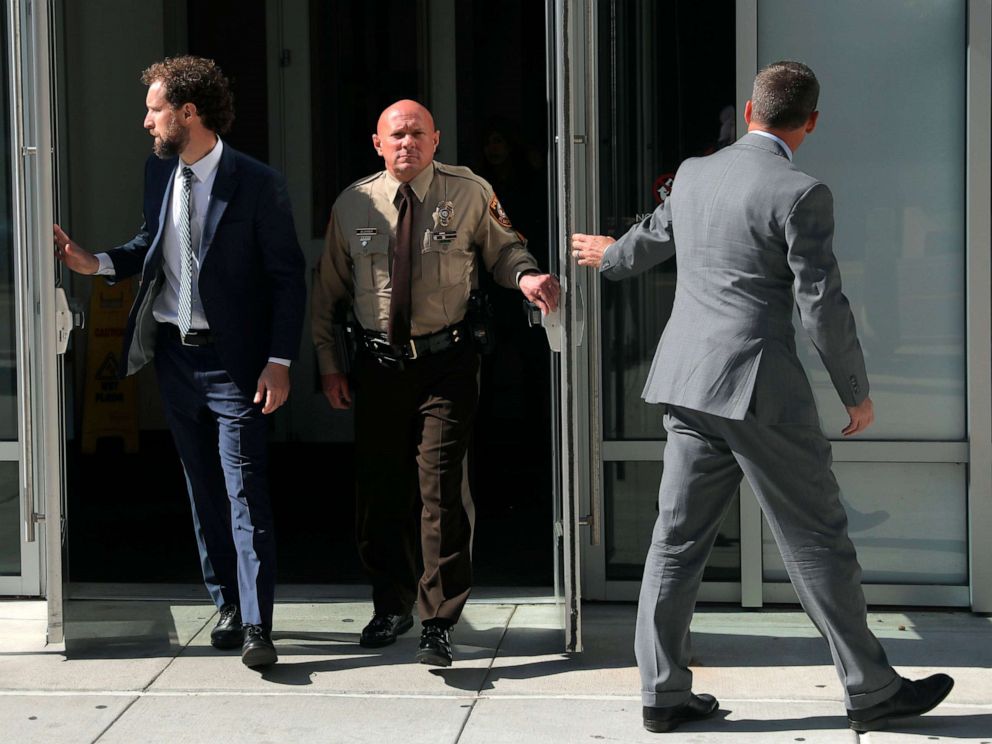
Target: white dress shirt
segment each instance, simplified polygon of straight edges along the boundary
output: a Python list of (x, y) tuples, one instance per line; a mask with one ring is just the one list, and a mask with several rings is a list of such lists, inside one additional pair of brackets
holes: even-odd
[(776, 142), (780, 145), (790, 162), (793, 160), (793, 153), (791, 148), (779, 137), (769, 132), (762, 130), (753, 130), (748, 133), (756, 134), (772, 140)]
[[(194, 256), (192, 282), (191, 331), (209, 330), (198, 291), (198, 277), (202, 255), (202, 238), (205, 219), (211, 198), (211, 194), (223, 149), (223, 143), (219, 137), (214, 148), (194, 164), (188, 166), (181, 158), (174, 173), (167, 219), (162, 227), (163, 270), (165, 282), (153, 305), (153, 315), (156, 321), (178, 325), (178, 308), (182, 254), (179, 238), (179, 221), (181, 217), (181, 201), (175, 197), (183, 192), (183, 167), (189, 167), (193, 172), (190, 205), (190, 233)], [(100, 263), (97, 275), (114, 276), (115, 270), (112, 261), (107, 253), (98, 253), (97, 257)], [(269, 361), (291, 366), (289, 360), (270, 357)]]
[(178, 324), (178, 309), (182, 256), (180, 241), (181, 197), (183, 189), (183, 167), (189, 167), (193, 172), (190, 201), (190, 232), (194, 261), (192, 280), (191, 315), (190, 330), (195, 331), (209, 329), (198, 293), (198, 277), (202, 255), (202, 235), (211, 192), (223, 149), (223, 144), (218, 137), (217, 144), (209, 153), (195, 163), (187, 166), (181, 159), (173, 177), (171, 202), (169, 210), (169, 218), (165, 222), (162, 236), (163, 266), (166, 281), (153, 306), (153, 315), (157, 321)]

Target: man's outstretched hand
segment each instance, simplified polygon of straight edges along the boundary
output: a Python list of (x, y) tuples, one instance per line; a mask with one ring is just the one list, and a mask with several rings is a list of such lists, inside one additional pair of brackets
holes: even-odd
[(615, 240), (611, 237), (599, 235), (590, 235), (575, 233), (572, 237), (572, 255), (577, 259), (577, 263), (581, 266), (588, 266), (599, 269), (604, 252)]
[(54, 244), (56, 258), (71, 270), (81, 274), (91, 275), (99, 270), (100, 262), (95, 256), (78, 245), (63, 231), (59, 225), (53, 225)]

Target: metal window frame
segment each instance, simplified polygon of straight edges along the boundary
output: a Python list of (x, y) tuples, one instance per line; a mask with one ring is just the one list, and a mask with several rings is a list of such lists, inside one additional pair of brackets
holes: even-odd
[[(929, 606), (969, 607), (976, 612), (992, 612), (992, 543), (986, 538), (992, 531), (992, 309), (992, 229), (988, 204), (992, 201), (989, 132), (992, 127), (989, 92), (992, 82), (989, 51), (992, 46), (992, 0), (968, 0), (966, 192), (967, 380), (968, 441), (833, 441), (834, 462), (915, 462), (967, 464), (969, 472), (967, 492), (969, 579), (968, 586), (869, 584), (864, 587), (869, 603)], [(797, 599), (791, 585), (764, 581), (761, 551), (762, 521), (760, 509), (745, 479), (741, 488), (741, 584), (719, 582), (702, 584), (700, 601), (740, 602), (744, 607), (758, 607), (765, 603), (795, 603)], [(758, 0), (737, 0), (735, 9), (737, 45), (737, 112), (742, 112), (758, 65)], [(586, 548), (585, 583), (587, 596), (609, 600), (636, 600), (638, 582), (605, 580), (605, 547)], [(656, 440), (603, 441), (600, 429), (592, 437), (598, 448), (590, 447), (591, 461), (662, 461), (665, 442)], [(599, 349), (598, 295), (593, 297), (590, 348)], [(594, 195), (598, 189), (598, 161), (595, 149), (590, 154), (588, 190)], [(596, 43), (589, 43), (590, 73), (595, 76), (598, 65)], [(601, 469), (592, 485), (601, 495), (603, 486)], [(594, 231), (598, 224), (598, 211), (594, 209), (589, 220)], [(593, 364), (601, 365), (600, 356), (593, 356)], [(600, 405), (598, 396), (592, 397), (592, 405)], [(592, 23), (596, 18), (594, 1)]]
[(992, 127), (989, 92), (992, 81), (990, 69), (990, 48), (992, 44), (992, 0), (968, 0), (966, 178), (967, 364), (969, 474), (968, 485), (970, 607), (977, 612), (992, 612), (992, 543), (987, 539), (992, 530), (992, 347), (992, 220), (989, 209), (992, 198), (992, 147), (989, 134)]
[[(864, 584), (863, 588), (867, 602), (873, 605), (891, 605), (913, 607), (932, 607), (967, 608), (969, 604), (969, 586), (925, 585), (926, 593), (920, 591), (921, 585), (903, 584)], [(704, 582), (699, 589), (698, 602), (704, 602), (744, 605), (743, 584), (731, 582)], [(761, 586), (763, 603), (775, 605), (789, 604), (797, 605), (799, 600), (791, 584), (787, 582), (763, 582)], [(641, 582), (633, 581), (612, 581), (607, 584), (605, 594), (597, 599), (608, 601), (637, 601)]]

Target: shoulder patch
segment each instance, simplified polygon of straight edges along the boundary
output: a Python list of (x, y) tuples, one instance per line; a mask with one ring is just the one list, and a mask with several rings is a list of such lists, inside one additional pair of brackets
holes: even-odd
[(489, 211), (494, 220), (507, 229), (511, 229), (512, 225), (508, 216), (494, 193), (489, 203)]

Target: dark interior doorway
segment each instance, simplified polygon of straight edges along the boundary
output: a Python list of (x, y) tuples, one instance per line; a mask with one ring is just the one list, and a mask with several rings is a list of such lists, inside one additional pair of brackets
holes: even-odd
[[(551, 405), (550, 354), (542, 332), (526, 327), (519, 292), (490, 288), (497, 311), (497, 351), (483, 362), (481, 402), (470, 463), (477, 522), (474, 549), (476, 586), (551, 586), (553, 582)], [(459, 115), (458, 159), (493, 181), (500, 198), (542, 266), (548, 265), (548, 113), (543, 75), (544, 65), (544, 4), (518, 0), (491, 6), (460, 0), (456, 4)], [(100, 441), (96, 454), (82, 454), (79, 445), (84, 413), (77, 411), (68, 450), (68, 536), (66, 570), (70, 582), (200, 583), (201, 578), (182, 470), (168, 430), (142, 429), (138, 454), (125, 454), (116, 439)], [(414, 59), (398, 72), (403, 55), (379, 54), (393, 34), (398, 49), (417, 49), (423, 24), (376, 26), (383, 19), (418, 15), (424, 3), (395, 0), (374, 4), (311, 2), (312, 41), (314, 78), (327, 84), (313, 89), (315, 172), (326, 175), (314, 182), (315, 224), (297, 228), (321, 235), (334, 196), (349, 183), (381, 167), (368, 146), (369, 127), (384, 104), (399, 97), (425, 98), (426, 74)], [(288, 441), (272, 441), (270, 474), (279, 553), (279, 583), (365, 583), (354, 545), (353, 444), (297, 442), (291, 432)], [(262, 161), (268, 159), (268, 95), (265, 56), (266, 17), (263, 0), (199, 3), (189, 2), (187, 51), (216, 59), (232, 81), (238, 115), (228, 141)], [(230, 34), (224, 25), (233, 13), (239, 18), (239, 34)], [(371, 48), (359, 42), (366, 37), (378, 40)], [(84, 365), (86, 360), (69, 358), (70, 364)]]

